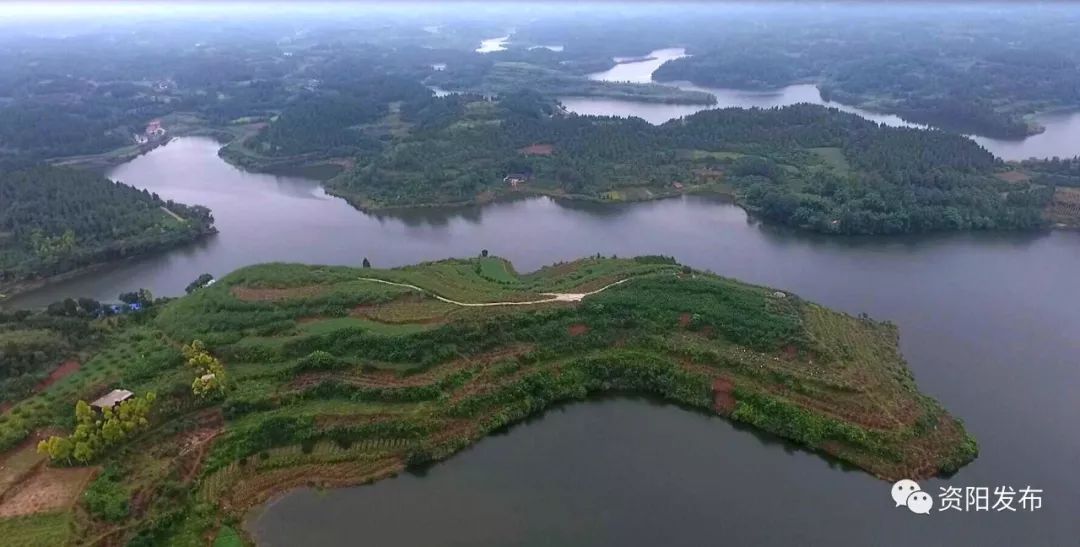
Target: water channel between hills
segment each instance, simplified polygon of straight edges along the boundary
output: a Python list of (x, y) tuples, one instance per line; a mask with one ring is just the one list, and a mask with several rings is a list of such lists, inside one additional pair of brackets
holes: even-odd
[[(716, 96), (716, 105), (669, 104), (594, 97), (563, 97), (559, 99), (570, 112), (590, 115), (637, 116), (655, 125), (705, 109), (734, 107), (743, 108), (769, 108), (801, 103), (811, 103), (840, 109), (879, 123), (895, 126), (926, 127), (908, 122), (895, 115), (871, 111), (823, 99), (817, 87), (811, 84), (797, 84), (770, 91), (751, 91), (734, 89), (701, 87), (685, 82), (663, 82), (683, 89), (703, 91)], [(1038, 115), (1035, 120), (1046, 129), (1042, 133), (1025, 138), (1012, 140), (973, 136), (973, 139), (993, 154), (1006, 160), (1019, 160), (1031, 158), (1072, 157), (1080, 154), (1080, 112), (1063, 112)], [(611, 69), (589, 75), (591, 79), (602, 81), (641, 83), (653, 83), (652, 74), (661, 64), (686, 55), (682, 48), (668, 48), (653, 51), (640, 60), (621, 62)], [(615, 61), (626, 61), (623, 57)]]
[(1080, 407), (1074, 388), (1080, 384), (1080, 296), (1075, 289), (1075, 272), (1080, 271), (1080, 232), (983, 233), (877, 238), (831, 238), (762, 226), (731, 203), (699, 197), (605, 206), (533, 198), (457, 209), (430, 209), (386, 215), (364, 214), (323, 192), (317, 181), (242, 172), (217, 157), (217, 142), (184, 137), (114, 169), (109, 176), (179, 201), (212, 207), (221, 233), (193, 246), (114, 265), (22, 296), (13, 304), (40, 305), (71, 294), (113, 299), (120, 291), (145, 286), (160, 295), (176, 295), (201, 272), (221, 275), (244, 265), (272, 260), (357, 265), (367, 256), (379, 268), (453, 256), (474, 256), (482, 247), (512, 260), (521, 271), (590, 254), (667, 254), (695, 267), (790, 291), (848, 313), (864, 313), (899, 324), (903, 351), (922, 390), (941, 401), (981, 443), (982, 456), (955, 476), (922, 484), (935, 494), (941, 485), (1044, 488), (1044, 507), (1036, 513), (949, 514), (918, 516), (892, 506), (888, 485), (863, 473), (838, 469), (819, 457), (735, 427), (721, 419), (637, 400), (606, 400), (568, 406), (482, 443), (419, 476), (405, 475), (366, 487), (339, 489), (323, 494), (300, 489), (273, 503), (248, 526), (269, 545), (351, 544), (361, 536), (381, 545), (697, 545), (706, 540), (782, 544), (900, 545), (983, 544), (1070, 545), (1079, 537), (1080, 439), (1074, 426)]

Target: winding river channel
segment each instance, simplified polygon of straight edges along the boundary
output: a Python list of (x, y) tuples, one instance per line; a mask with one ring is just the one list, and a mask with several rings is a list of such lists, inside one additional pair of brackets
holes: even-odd
[[(682, 89), (703, 91), (714, 95), (718, 99), (715, 105), (666, 104), (591, 97), (561, 97), (561, 102), (571, 112), (594, 115), (637, 116), (655, 125), (708, 108), (751, 107), (769, 108), (799, 103), (818, 104), (853, 113), (874, 121), (893, 126), (926, 127), (908, 122), (895, 115), (871, 111), (823, 99), (817, 87), (811, 84), (797, 84), (771, 91), (754, 91), (696, 86), (687, 82), (662, 82)], [(1070, 157), (1080, 154), (1080, 112), (1041, 114), (1034, 119), (1045, 128), (1045, 132), (1022, 139), (1011, 140), (972, 136), (975, 141), (997, 156), (1007, 160), (1019, 160), (1031, 158)], [(614, 59), (619, 64), (608, 70), (591, 74), (589, 78), (600, 81), (643, 83), (652, 83), (652, 73), (667, 61), (685, 56), (685, 50), (681, 48), (667, 48), (653, 51), (640, 60)]]
[(1080, 440), (1075, 423), (1080, 413), (1080, 297), (1075, 280), (1080, 268), (1080, 233), (1061, 231), (1025, 234), (995, 233), (886, 238), (830, 238), (761, 226), (735, 205), (697, 196), (634, 204), (601, 206), (536, 198), (457, 209), (431, 209), (387, 215), (365, 214), (324, 193), (317, 181), (242, 172), (217, 157), (218, 143), (203, 138), (181, 138), (112, 170), (108, 176), (176, 200), (212, 207), (220, 233), (190, 247), (122, 263), (21, 296), (14, 305), (40, 305), (71, 294), (111, 299), (124, 290), (147, 286), (157, 295), (181, 295), (186, 284), (205, 271), (219, 276), (248, 263), (283, 261), (359, 265), (365, 256), (381, 268), (452, 256), (474, 256), (482, 247), (512, 260), (521, 271), (598, 252), (623, 256), (654, 253), (672, 255), (692, 266), (789, 291), (849, 313), (864, 313), (899, 324), (902, 348), (920, 386), (963, 420), (982, 446), (980, 458), (951, 478), (926, 481), (922, 487), (936, 494), (941, 486), (1033, 487), (1044, 489), (1042, 508), (1034, 512), (914, 514), (892, 505), (888, 484), (716, 418), (642, 400), (608, 399), (568, 406), (485, 441), (420, 475), (405, 475), (369, 486), (318, 493), (301, 488), (252, 515), (247, 527), (270, 545), (347, 545), (362, 537), (377, 545), (678, 545), (767, 543), (781, 545), (1074, 545), (1080, 534)]

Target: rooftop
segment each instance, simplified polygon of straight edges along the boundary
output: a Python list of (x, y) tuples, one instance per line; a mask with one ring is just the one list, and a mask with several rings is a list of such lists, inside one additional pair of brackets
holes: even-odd
[(134, 395), (131, 391), (120, 389), (115, 389), (102, 397), (92, 402), (90, 406), (97, 408), (113, 407), (117, 404), (130, 398)]

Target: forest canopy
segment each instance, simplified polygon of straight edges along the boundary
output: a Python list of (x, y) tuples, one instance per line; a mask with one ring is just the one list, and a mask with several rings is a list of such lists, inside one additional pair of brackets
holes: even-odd
[(1034, 184), (1008, 183), (993, 176), (999, 162), (970, 139), (941, 131), (885, 127), (851, 114), (814, 105), (798, 105), (776, 109), (726, 109), (705, 111), (655, 127), (637, 118), (623, 119), (559, 114), (537, 93), (522, 92), (495, 101), (473, 96), (444, 97), (406, 105), (402, 115), (423, 129), (384, 148), (383, 153), (362, 158), (352, 172), (329, 183), (331, 190), (361, 207), (373, 208), (465, 202), (520, 191), (605, 200), (648, 199), (685, 190), (706, 189), (734, 192), (743, 205), (767, 220), (819, 232), (855, 234), (901, 233), (965, 229), (1030, 229), (1045, 225), (1041, 214), (1054, 189)]
[(205, 207), (180, 204), (87, 171), (40, 166), (22, 170), (0, 173), (0, 287), (25, 280), (54, 275), (92, 264), (158, 250), (189, 242), (213, 231), (213, 217)]

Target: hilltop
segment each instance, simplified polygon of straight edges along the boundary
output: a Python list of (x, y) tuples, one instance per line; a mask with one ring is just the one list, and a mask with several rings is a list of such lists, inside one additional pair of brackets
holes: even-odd
[[(7, 469), (24, 469), (0, 477), (0, 528), (11, 538), (130, 541), (136, 544), (195, 543), (217, 534), (232, 539), (247, 508), (300, 485), (338, 486), (373, 481), (448, 457), (489, 434), (557, 404), (601, 393), (640, 393), (754, 426), (885, 479), (926, 477), (958, 469), (976, 456), (977, 447), (959, 422), (918, 389), (899, 352), (894, 325), (832, 311), (794, 295), (686, 268), (667, 257), (589, 258), (521, 274), (501, 258), (483, 256), (388, 269), (272, 264), (247, 267), (185, 297), (96, 325), (104, 337), (100, 350), (74, 373), (14, 405), (0, 426)], [(55, 451), (52, 468), (19, 439), (33, 431), (63, 432), (72, 426), (72, 406), (120, 386), (152, 404), (146, 423), (134, 425), (119, 441), (99, 442), (90, 456)], [(65, 485), (52, 504), (25, 506), (23, 491), (51, 478)]]

